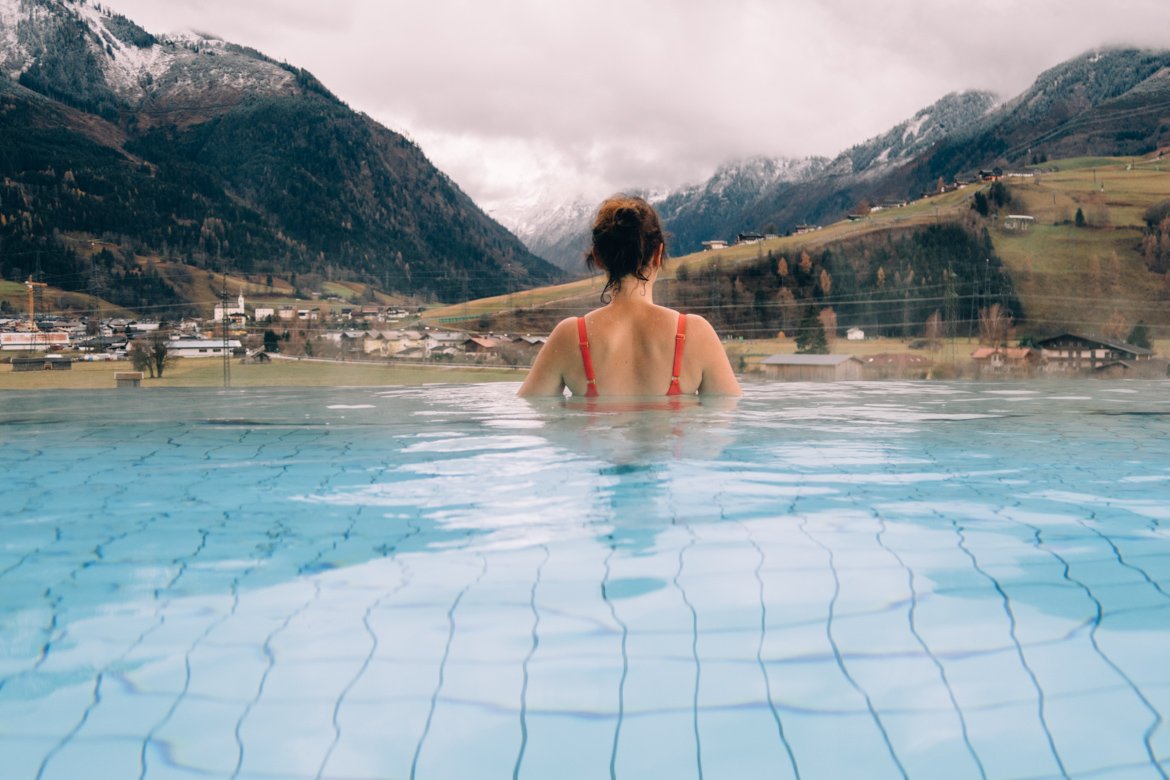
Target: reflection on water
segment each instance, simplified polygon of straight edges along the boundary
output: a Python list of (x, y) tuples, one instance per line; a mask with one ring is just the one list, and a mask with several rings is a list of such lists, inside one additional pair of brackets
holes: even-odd
[(10, 394), (0, 410), (0, 456), (7, 480), (0, 546), (0, 754), (13, 777), (379, 777), (532, 776), (934, 777), (1165, 776), (1170, 758), (1170, 537), (1170, 400), (1163, 382), (1077, 384), (876, 383), (751, 385), (738, 403), (524, 401), (510, 385), (376, 389)]

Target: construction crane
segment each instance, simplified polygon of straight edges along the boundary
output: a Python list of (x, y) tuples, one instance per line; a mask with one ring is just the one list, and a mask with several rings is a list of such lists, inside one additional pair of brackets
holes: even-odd
[(29, 330), (33, 332), (38, 330), (35, 321), (34, 314), (35, 304), (34, 295), (36, 288), (42, 288), (47, 287), (46, 283), (34, 281), (31, 276), (24, 284), (28, 289), (28, 298), (29, 302), (28, 315), (28, 322)]

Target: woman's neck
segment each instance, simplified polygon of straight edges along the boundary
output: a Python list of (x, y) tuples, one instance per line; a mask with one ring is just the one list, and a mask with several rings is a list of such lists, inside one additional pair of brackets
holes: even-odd
[(640, 305), (654, 305), (653, 288), (657, 274), (652, 273), (647, 280), (643, 281), (632, 275), (625, 277), (622, 281), (620, 289), (611, 292), (610, 306), (622, 307)]

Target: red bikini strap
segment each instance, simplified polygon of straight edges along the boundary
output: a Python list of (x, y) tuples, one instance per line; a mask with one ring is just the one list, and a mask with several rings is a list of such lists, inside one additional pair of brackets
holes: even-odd
[(577, 327), (579, 338), (579, 343), (587, 385), (586, 397), (596, 397), (598, 393), (595, 382), (595, 378), (584, 317), (577, 317)]
[(679, 314), (676, 336), (671, 383), (668, 391), (668, 395), (680, 395), (682, 390), (679, 381), (681, 372), (683, 351), (685, 342), (686, 320), (686, 316), (683, 312)]

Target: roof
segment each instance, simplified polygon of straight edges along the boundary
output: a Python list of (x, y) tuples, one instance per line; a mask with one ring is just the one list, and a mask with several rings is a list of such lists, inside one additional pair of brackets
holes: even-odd
[(996, 354), (1001, 354), (1010, 359), (1026, 359), (1032, 352), (1031, 348), (1025, 347), (982, 347), (975, 350), (971, 355), (973, 359), (984, 359)]
[(851, 360), (859, 363), (862, 362), (852, 355), (792, 354), (777, 354), (764, 359), (761, 363), (765, 365), (823, 366), (836, 366)]
[(1050, 343), (1070, 338), (1108, 347), (1119, 351), (1126, 352), (1137, 356), (1154, 355), (1151, 350), (1121, 341), (1089, 336), (1071, 332), (1067, 332), (1059, 335), (1038, 341), (1036, 345), (1043, 348)]
[[(164, 342), (169, 349), (198, 349), (221, 348), (225, 345), (222, 339), (207, 340), (197, 339), (177, 339)], [(226, 345), (230, 348), (240, 348), (241, 342), (237, 339), (229, 339)]]

